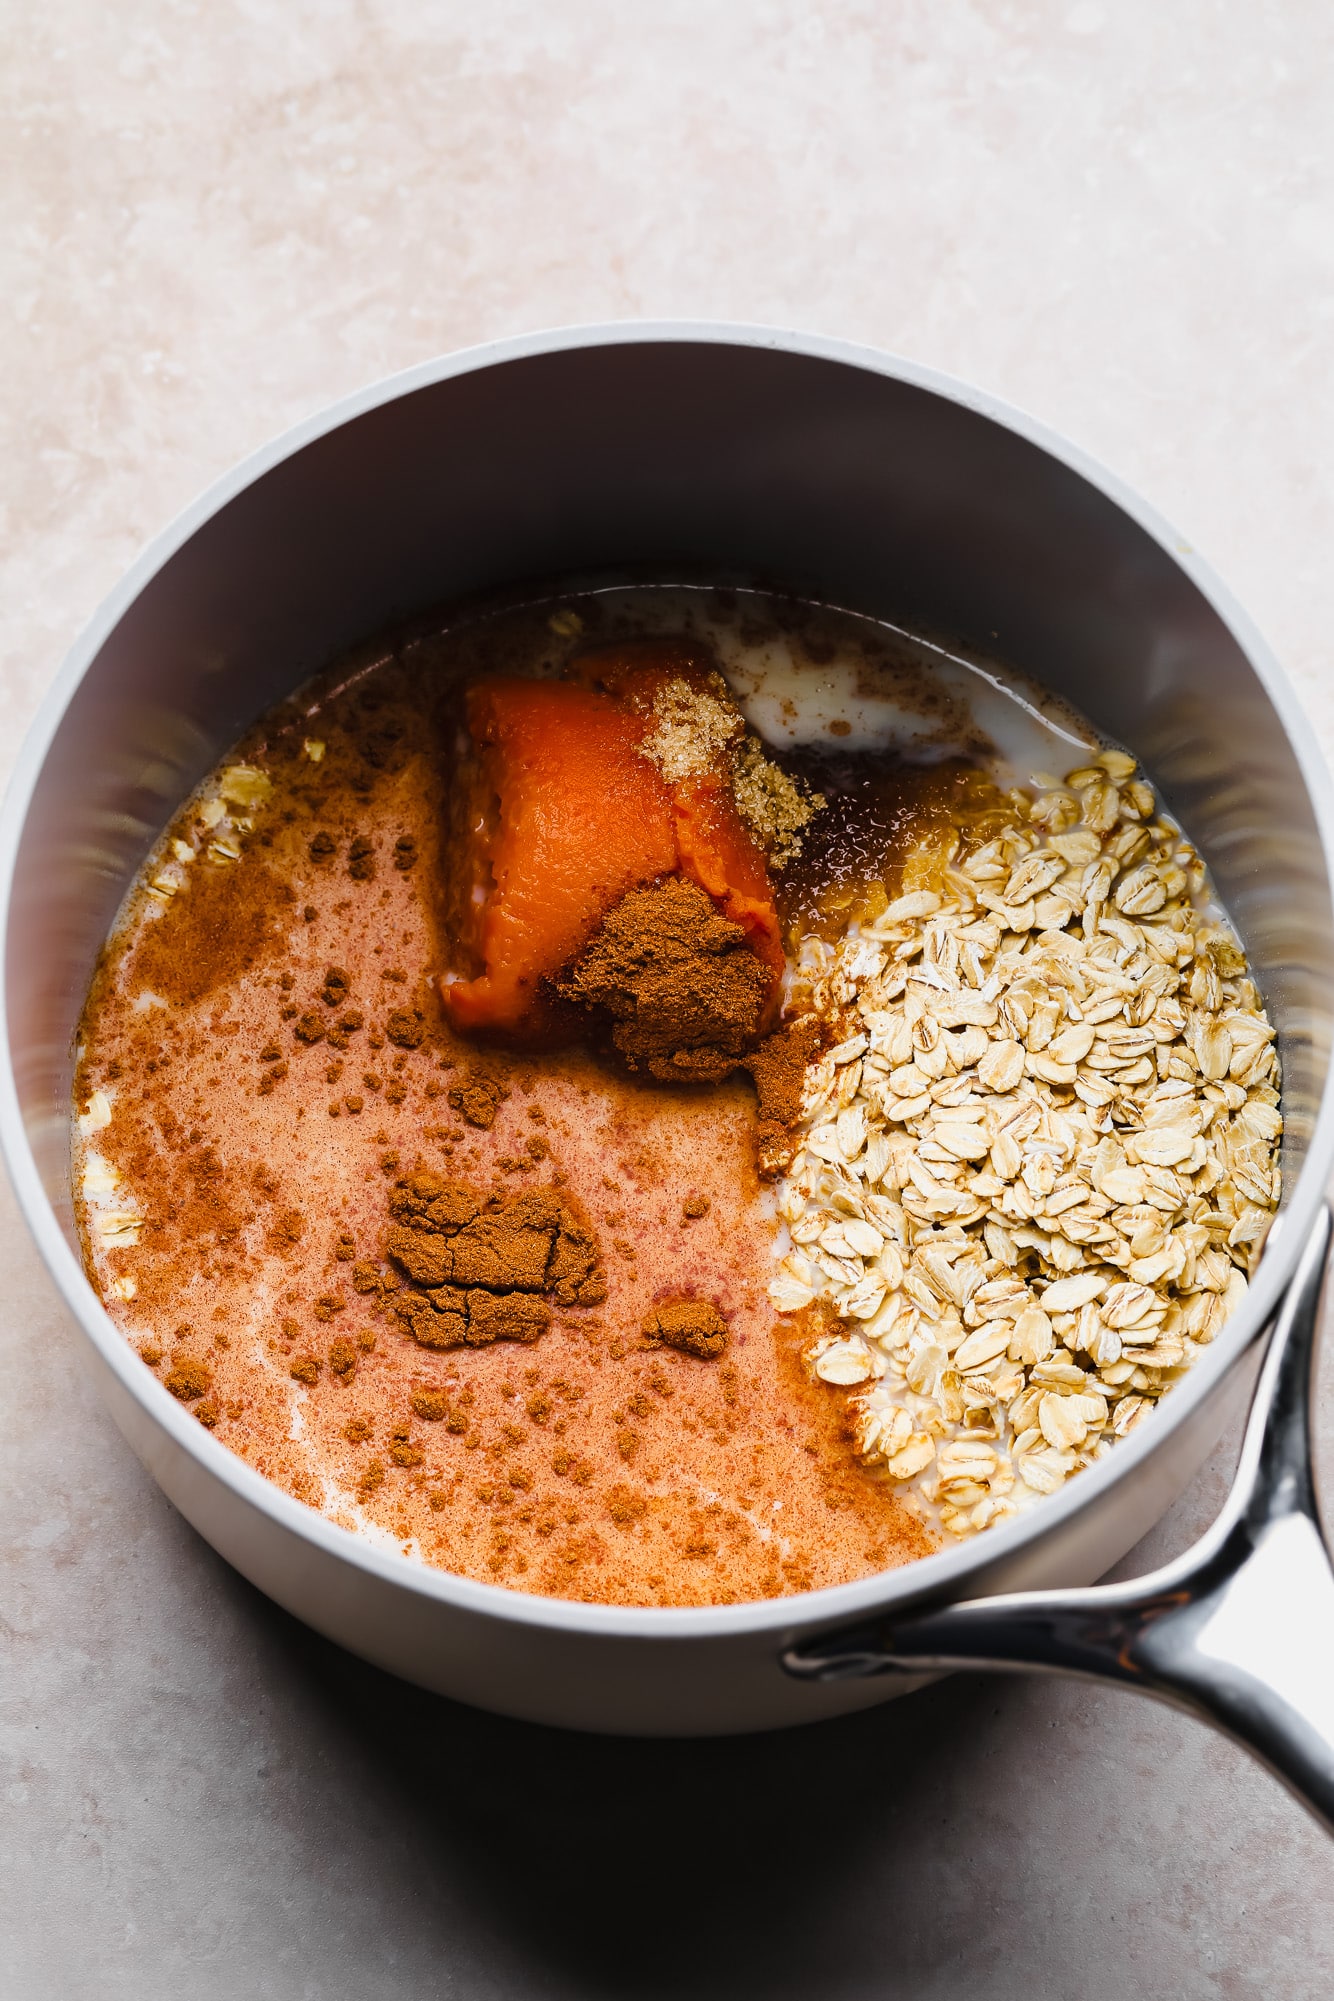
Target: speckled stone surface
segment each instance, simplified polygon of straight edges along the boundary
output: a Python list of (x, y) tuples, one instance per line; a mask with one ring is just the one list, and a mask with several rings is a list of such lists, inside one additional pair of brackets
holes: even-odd
[[(9, 4), (0, 85), (1, 744), (6, 765), (68, 642), (141, 544), (205, 482), (274, 432), (362, 382), (445, 349), (543, 324), (634, 315), (714, 316), (799, 324), (880, 344), (971, 378), (1038, 413), (1137, 483), (1214, 560), (1290, 666), (1327, 754), (1334, 746), (1327, 634), (1334, 623), (1334, 15), (1316, 0), (1108, 0), (727, 0), (489, 0), (118, 0)], [(73, 1335), (5, 1194), (0, 1415), (0, 1989), (15, 2001), (305, 2001), (717, 1996), (801, 2001), (1102, 2001), (1324, 1996), (1334, 1989), (1334, 1849), (1265, 1775), (1206, 1729), (1118, 1693), (960, 1678), (858, 1720), (773, 1738), (681, 1746), (576, 1739), (453, 1708), (368, 1670), (277, 1614), (189, 1532), (133, 1461), (81, 1377)], [(1228, 1473), (1223, 1451), (1126, 1570), (1180, 1548), (1216, 1510)]]

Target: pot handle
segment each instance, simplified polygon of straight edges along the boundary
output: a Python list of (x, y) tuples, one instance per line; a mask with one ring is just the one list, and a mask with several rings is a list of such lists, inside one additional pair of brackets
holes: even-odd
[(1119, 1682), (1201, 1717), (1251, 1751), (1334, 1833), (1334, 1572), (1317, 1510), (1310, 1446), (1310, 1410), (1319, 1305), (1332, 1224), (1323, 1209), (1280, 1311), (1256, 1389), (1233, 1487), (1218, 1521), (1189, 1552), (1148, 1576), (1122, 1583), (994, 1596), (822, 1636), (787, 1649), (781, 1664), (790, 1675), (812, 1680), (977, 1668), (1060, 1673)]

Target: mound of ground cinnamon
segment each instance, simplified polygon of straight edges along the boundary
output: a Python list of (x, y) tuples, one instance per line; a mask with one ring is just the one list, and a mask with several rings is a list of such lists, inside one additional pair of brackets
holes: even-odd
[(391, 1193), (389, 1206), (394, 1222), (384, 1241), (385, 1257), (405, 1274), (411, 1285), (392, 1299), (392, 1310), (419, 1345), (434, 1349), (487, 1345), (498, 1340), (535, 1341), (551, 1323), (551, 1308), (543, 1294), (563, 1307), (592, 1306), (606, 1298), (606, 1283), (597, 1239), (567, 1199), (545, 1189), (514, 1196), (487, 1195), (424, 1171), (401, 1180)]
[(649, 1343), (660, 1343), (701, 1359), (713, 1359), (723, 1352), (728, 1340), (727, 1324), (716, 1307), (707, 1301), (690, 1298), (678, 1298), (658, 1302), (643, 1322), (643, 1332)]
[(673, 876), (656, 887), (629, 892), (609, 914), (558, 990), (564, 998), (610, 1016), (612, 1041), (631, 1066), (666, 1080), (718, 1081), (758, 1042), (772, 998), (772, 975), (750, 949), (745, 929), (719, 915), (711, 899), (695, 884)]
[(761, 1177), (772, 1180), (792, 1159), (806, 1070), (817, 1054), (822, 1030), (814, 1015), (798, 1018), (761, 1039), (771, 1006), (770, 976), (749, 948), (745, 932), (718, 914), (710, 899), (690, 881), (673, 876), (655, 887), (631, 892), (614, 908), (558, 990), (562, 998), (609, 1017), (612, 1042), (630, 1065), (666, 1081), (717, 1082), (739, 1068), (750, 1072), (758, 1097), (756, 1156)]
[(469, 1125), (486, 1130), (492, 1128), (499, 1107), (510, 1095), (509, 1089), (497, 1075), (478, 1069), (471, 1069), (464, 1074), (460, 1081), (449, 1088), (448, 1102)]

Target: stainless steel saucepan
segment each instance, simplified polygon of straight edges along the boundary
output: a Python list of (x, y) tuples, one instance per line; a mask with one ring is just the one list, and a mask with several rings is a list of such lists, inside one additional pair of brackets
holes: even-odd
[[(917, 366), (824, 339), (745, 328), (671, 324), (583, 329), (498, 344), (433, 363), (356, 395), (262, 451), (204, 495), (142, 558), (76, 644), (25, 745), (0, 825), (4, 960), (0, 1136), (24, 1213), (80, 1329), (94, 1374), (127, 1440), (183, 1514), (246, 1577), (306, 1622), (382, 1666), (453, 1697), (539, 1721), (608, 1731), (685, 1734), (767, 1729), (868, 1706), (958, 1663), (1108, 1676), (1200, 1711), (1247, 1744), (1334, 1825), (1334, 1585), (1312, 1498), (1305, 1419), (1334, 1131), (1329, 1085), (1334, 978), (1332, 796), (1308, 726), (1264, 644), (1192, 549), (1105, 471), (1019, 413)], [(1137, 754), (1209, 862), (1280, 1030), (1287, 1126), (1285, 1207), (1246, 1302), (1182, 1385), (1110, 1456), (1012, 1523), (886, 1576), (798, 1597), (702, 1610), (634, 1610), (544, 1600), (450, 1576), (357, 1540), (273, 1487), (184, 1412), (117, 1333), (82, 1274), (72, 1221), (69, 1126), (74, 1030), (95, 957), (135, 868), (181, 799), (245, 725), (338, 650), (391, 619), (454, 595), (532, 578), (644, 572), (765, 583), (937, 633), (1023, 666)], [(1187, 1559), (1133, 1585), (1090, 1588), (1178, 1496), (1254, 1383), (1266, 1329), (1276, 1321), (1235, 1493), (1219, 1525)]]

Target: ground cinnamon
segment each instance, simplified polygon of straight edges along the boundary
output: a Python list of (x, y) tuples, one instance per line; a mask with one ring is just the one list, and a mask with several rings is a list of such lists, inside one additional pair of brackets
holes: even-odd
[(476, 1068), (465, 1073), (460, 1082), (449, 1087), (448, 1102), (468, 1124), (481, 1129), (491, 1129), (500, 1106), (510, 1095), (509, 1089), (499, 1077)]
[(239, 862), (198, 862), (187, 888), (174, 894), (159, 918), (142, 928), (129, 969), (130, 981), (175, 1006), (188, 1006), (221, 989), (232, 987), (262, 958), (279, 946), (295, 900), (291, 887), (261, 861), (245, 855)]
[(723, 1352), (728, 1340), (727, 1323), (716, 1307), (709, 1302), (690, 1298), (662, 1300), (656, 1304), (644, 1321), (643, 1332), (649, 1343), (661, 1343), (702, 1359), (713, 1359)]
[(169, 1391), (181, 1401), (191, 1401), (204, 1395), (212, 1384), (212, 1373), (204, 1363), (192, 1358), (181, 1358), (176, 1361), (164, 1380)]
[(795, 1150), (794, 1127), (802, 1108), (802, 1094), (806, 1070), (817, 1054), (822, 1034), (821, 1024), (813, 1014), (789, 1022), (744, 1060), (754, 1081), (759, 1101), (756, 1135), (757, 1163), (762, 1179), (774, 1179), (790, 1165)]
[(515, 1197), (489, 1196), (425, 1171), (401, 1180), (390, 1193), (389, 1206), (394, 1222), (385, 1239), (385, 1256), (411, 1280), (411, 1286), (393, 1300), (393, 1311), (419, 1345), (433, 1349), (488, 1345), (498, 1340), (534, 1341), (552, 1322), (546, 1294), (562, 1307), (595, 1305), (606, 1297), (606, 1282), (596, 1238), (568, 1201), (551, 1190), (537, 1190)]
[(709, 898), (691, 882), (674, 876), (652, 888), (631, 892), (613, 909), (559, 990), (561, 995), (609, 1018), (612, 1042), (633, 1068), (647, 1068), (652, 1076), (671, 1081), (716, 1082), (740, 1067), (751, 1074), (758, 1094), (757, 1159), (763, 1178), (772, 1178), (786, 1167), (792, 1154), (791, 1127), (799, 1115), (805, 1070), (816, 1054), (821, 1032), (814, 1015), (797, 1019), (760, 1041), (769, 996), (769, 974), (748, 948), (744, 931), (719, 915)]
[(612, 1042), (630, 1064), (664, 1080), (715, 1081), (728, 1074), (759, 1039), (772, 995), (772, 975), (750, 949), (744, 929), (719, 915), (711, 899), (692, 882), (672, 876), (655, 887), (632, 891), (611, 911), (558, 990), (564, 998), (604, 1013), (610, 1020)]

